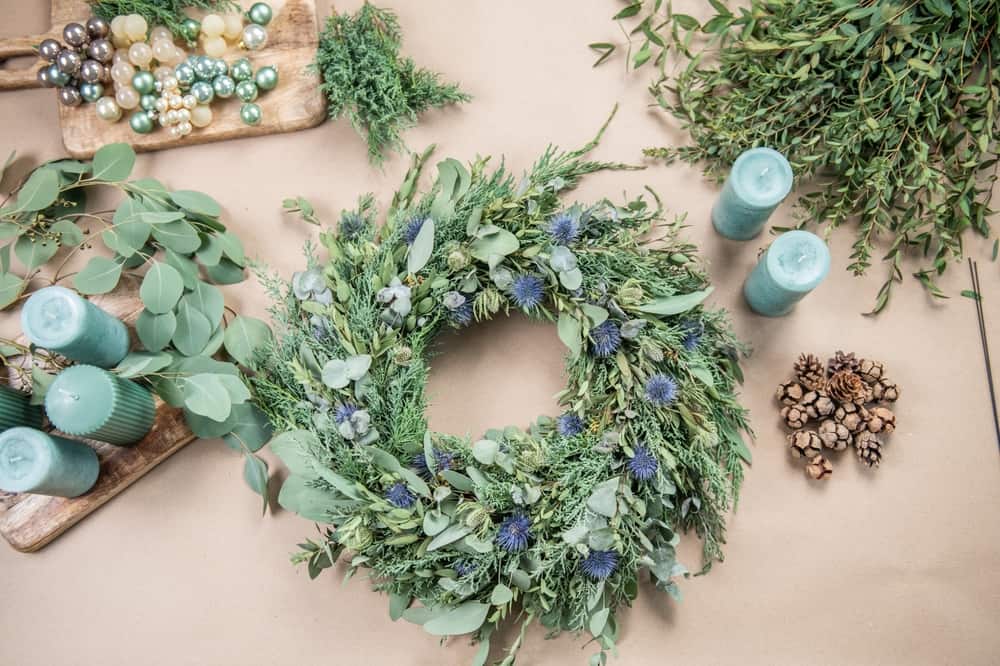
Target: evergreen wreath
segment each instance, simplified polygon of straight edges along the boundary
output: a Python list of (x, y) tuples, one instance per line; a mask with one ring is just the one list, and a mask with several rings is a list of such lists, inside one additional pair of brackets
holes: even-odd
[[(605, 128), (592, 142), (571, 153), (549, 147), (522, 180), (480, 158), (467, 169), (453, 158), (441, 161), (433, 188), (419, 196), (415, 185), (430, 151), (416, 157), (380, 228), (376, 229), (373, 198), (363, 196), (356, 210), (342, 212), (338, 230), (320, 234), (330, 259), (322, 264), (308, 247), (309, 266), (288, 284), (274, 276), (265, 277), (278, 330), (252, 381), (257, 402), (282, 432), (271, 445), (291, 471), (278, 496), (283, 507), (326, 526), (292, 558), (316, 576), (350, 550), (349, 574), (367, 568), (376, 589), (389, 593), (390, 617), (418, 623), (433, 636), (470, 635), (481, 644), (475, 664), (487, 662), (491, 634), (512, 614), (523, 619), (521, 631), (502, 663), (512, 664), (527, 625), (536, 619), (552, 631), (589, 631), (601, 646), (590, 662), (603, 665), (618, 636), (615, 609), (637, 597), (639, 571), (647, 570), (658, 587), (679, 598), (675, 577), (688, 574), (674, 555), (681, 531), (693, 530), (703, 539), (705, 571), (721, 555), (726, 513), (735, 503), (749, 453), (740, 435), (749, 427), (734, 394), (742, 345), (733, 337), (726, 314), (701, 305), (711, 289), (693, 246), (679, 239), (682, 217), (667, 223), (654, 193), (655, 207), (641, 196), (619, 206), (606, 199), (590, 206), (564, 206), (559, 196), (590, 172), (631, 167), (586, 159)], [(557, 418), (541, 417), (526, 430), (513, 427), (490, 431), (476, 441), (427, 430), (425, 389), (431, 343), (444, 326), (460, 328), (514, 309), (555, 324), (568, 349), (567, 387), (557, 395), (566, 412)], [(644, 240), (656, 229), (665, 233), (655, 241)]]

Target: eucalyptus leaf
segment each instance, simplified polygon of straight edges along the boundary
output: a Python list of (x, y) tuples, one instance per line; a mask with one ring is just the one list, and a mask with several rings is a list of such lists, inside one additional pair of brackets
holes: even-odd
[(172, 311), (177, 304), (184, 290), (184, 285), (180, 273), (170, 265), (160, 262), (153, 262), (144, 277), (139, 292), (140, 298), (148, 311), (154, 314), (162, 314)]
[(557, 332), (560, 339), (569, 350), (571, 357), (575, 359), (579, 356), (582, 349), (582, 327), (579, 321), (574, 316), (567, 312), (561, 312), (558, 319), (557, 328)]
[(219, 422), (224, 421), (229, 417), (232, 404), (227, 386), (223, 383), (221, 375), (209, 374), (198, 374), (183, 379), (184, 406), (194, 413)]
[(266, 415), (254, 404), (248, 403), (233, 405), (231, 418), (233, 422), (231, 431), (223, 436), (224, 442), (231, 448), (238, 450), (245, 448), (252, 452), (258, 451), (272, 439), (273, 433), (273, 427)]
[(590, 632), (593, 636), (598, 637), (602, 634), (607, 623), (610, 612), (610, 609), (606, 608), (602, 608), (592, 615), (589, 621), (588, 627)]
[(574, 268), (567, 271), (562, 271), (558, 274), (559, 280), (563, 287), (570, 291), (574, 291), (582, 286), (583, 275), (579, 268)]
[(173, 311), (158, 315), (147, 310), (142, 310), (136, 322), (136, 331), (140, 341), (147, 350), (154, 352), (164, 349), (170, 342), (177, 327), (177, 321)]
[(689, 293), (660, 298), (648, 303), (641, 305), (636, 309), (642, 312), (664, 316), (680, 314), (688, 311), (701, 304), (715, 289), (711, 286), (705, 289)]
[(106, 293), (112, 291), (117, 285), (120, 280), (122, 272), (122, 264), (106, 257), (96, 256), (91, 258), (81, 271), (74, 278), (74, 286), (81, 294), (93, 295)]
[(470, 246), (471, 253), (477, 259), (483, 262), (487, 262), (492, 255), (503, 256), (509, 255), (517, 251), (520, 247), (520, 243), (516, 236), (507, 230), (498, 228), (495, 233), (475, 240)]
[(434, 537), (444, 531), (449, 525), (451, 520), (449, 516), (443, 514), (440, 510), (435, 509), (425, 512), (423, 520), (423, 530), (426, 535)]
[(433, 253), (434, 247), (435, 222), (433, 218), (427, 218), (421, 226), (413, 243), (410, 247), (407, 259), (407, 269), (409, 273), (416, 274), (425, 266)]
[(170, 199), (178, 206), (192, 213), (214, 217), (218, 217), (222, 212), (221, 207), (218, 202), (208, 195), (200, 192), (189, 190), (181, 190), (170, 193)]
[(243, 477), (247, 484), (253, 491), (261, 496), (263, 500), (263, 506), (262, 513), (266, 513), (268, 502), (268, 467), (266, 461), (250, 453), (244, 455), (244, 464)]
[(214, 235), (208, 235), (203, 237), (201, 245), (195, 255), (198, 262), (205, 266), (217, 266), (222, 259), (223, 251), (222, 246)]
[(134, 150), (127, 143), (113, 143), (104, 146), (96, 151), (92, 163), (92, 179), (110, 182), (124, 181), (132, 172), (136, 156)]
[(201, 240), (195, 228), (188, 221), (181, 220), (174, 222), (153, 226), (151, 231), (152, 235), (158, 242), (180, 254), (189, 254), (198, 250), (201, 245)]
[(611, 478), (597, 485), (587, 501), (587, 507), (596, 513), (608, 517), (614, 517), (617, 512), (617, 491), (620, 483), (618, 478)]
[(215, 237), (218, 243), (221, 247), (224, 255), (230, 259), (235, 264), (239, 266), (244, 266), (246, 261), (244, 248), (239, 238), (230, 232), (217, 233)]
[(274, 437), (270, 445), (270, 449), (288, 468), (292, 473), (310, 478), (316, 478), (316, 473), (309, 452), (319, 446), (319, 440), (315, 434), (306, 430), (294, 430), (281, 433)]
[(256, 351), (268, 344), (272, 336), (270, 328), (261, 320), (241, 315), (236, 317), (226, 328), (224, 342), (226, 350), (232, 358), (244, 366), (253, 367)]
[(59, 177), (57, 173), (50, 169), (41, 168), (34, 171), (19, 189), (15, 206), (11, 212), (30, 212), (42, 210), (52, 205), (56, 200), (59, 194)]
[(27, 270), (31, 271), (45, 264), (55, 255), (59, 248), (59, 244), (57, 241), (21, 235), (14, 244), (14, 254)]
[(494, 464), (499, 447), (499, 443), (492, 440), (485, 439), (475, 442), (472, 446), (472, 455), (477, 461), (485, 465), (490, 465)]
[(203, 314), (215, 328), (222, 320), (225, 306), (223, 295), (217, 287), (200, 281), (195, 281), (193, 291), (183, 297), (189, 304)]
[(178, 305), (176, 313), (176, 329), (172, 338), (173, 343), (177, 350), (186, 356), (195, 356), (201, 353), (207, 345), (211, 336), (213, 328), (204, 314), (182, 299)]
[(472, 532), (471, 528), (464, 525), (451, 525), (443, 531), (435, 536), (427, 546), (427, 551), (431, 552), (444, 547), (461, 539)]
[(492, 591), (490, 600), (492, 604), (498, 606), (508, 604), (513, 598), (513, 591), (502, 583), (495, 586)]
[(155, 373), (169, 366), (174, 359), (170, 354), (163, 352), (151, 352), (133, 351), (126, 355), (114, 370), (120, 377), (129, 378), (143, 376)]
[(335, 506), (334, 502), (335, 498), (330, 492), (308, 485), (308, 479), (293, 474), (283, 482), (278, 498), (278, 502), (281, 507), (311, 521), (325, 522), (329, 520), (330, 510)]
[(0, 309), (6, 308), (17, 300), (23, 292), (27, 283), (21, 278), (16, 275), (9, 273), (0, 273)]
[(222, 259), (218, 265), (205, 267), (206, 274), (211, 280), (217, 284), (236, 284), (242, 282), (245, 277), (244, 268), (226, 259)]
[(479, 629), (485, 621), (491, 606), (479, 602), (469, 601), (443, 613), (435, 616), (428, 620), (423, 626), (424, 630), (428, 633), (439, 636), (456, 635), (471, 633)]
[(79, 225), (73, 221), (68, 219), (60, 219), (51, 225), (50, 231), (60, 234), (60, 243), (62, 246), (75, 247), (84, 241), (84, 234)]

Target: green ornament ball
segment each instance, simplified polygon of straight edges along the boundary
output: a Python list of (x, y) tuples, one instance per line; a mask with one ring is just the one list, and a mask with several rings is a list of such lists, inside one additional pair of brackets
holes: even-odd
[(215, 64), (214, 59), (207, 56), (200, 56), (194, 64), (194, 70), (198, 79), (205, 81), (210, 81), (216, 74)]
[(135, 73), (132, 79), (132, 87), (141, 95), (154, 93), (155, 89), (155, 79), (152, 73), (148, 71), (140, 71)]
[(53, 64), (48, 67), (48, 77), (54, 86), (59, 87), (67, 85), (71, 81), (71, 76), (59, 69), (57, 65)]
[(156, 111), (156, 103), (158, 99), (157, 95), (153, 94), (143, 94), (140, 98), (140, 106), (143, 110), (148, 111)]
[(195, 42), (199, 36), (201, 25), (200, 27), (200, 22), (192, 18), (186, 18), (181, 25), (181, 35), (189, 42)]
[(241, 106), (240, 115), (242, 121), (246, 124), (252, 126), (259, 125), (262, 119), (262, 111), (258, 104), (251, 103), (246, 103)]
[(206, 81), (197, 81), (190, 87), (190, 94), (194, 96), (198, 103), (207, 104), (213, 100), (214, 96), (214, 89), (212, 84)]
[(247, 17), (251, 22), (265, 27), (273, 18), (273, 13), (272, 8), (266, 3), (262, 2), (258, 2), (253, 4), (247, 12)]
[(237, 81), (242, 81), (251, 79), (253, 75), (253, 71), (252, 66), (249, 60), (245, 58), (241, 58), (233, 63), (230, 68), (230, 75)]
[(224, 99), (231, 97), (234, 93), (236, 88), (236, 83), (229, 75), (221, 75), (214, 78), (212, 85), (214, 90), (215, 96)]
[(137, 111), (130, 115), (129, 122), (130, 126), (133, 131), (139, 134), (148, 134), (153, 130), (154, 124), (147, 111)]
[(83, 100), (89, 103), (94, 103), (104, 95), (104, 86), (98, 82), (96, 83), (82, 82), (79, 87), (80, 94)]
[(227, 63), (223, 59), (219, 58), (214, 61), (215, 73), (216, 77), (226, 75), (228, 75), (229, 71), (229, 67)]
[(263, 91), (269, 91), (274, 89), (278, 85), (279, 78), (277, 69), (273, 66), (266, 66), (259, 69), (256, 73), (254, 79), (258, 88)]
[(257, 85), (252, 80), (243, 80), (236, 85), (235, 92), (238, 97), (244, 102), (250, 103), (257, 99), (258, 93)]
[(186, 62), (176, 65), (175, 72), (175, 76), (181, 86), (188, 86), (195, 82), (196, 78), (196, 73), (194, 67), (190, 64)]

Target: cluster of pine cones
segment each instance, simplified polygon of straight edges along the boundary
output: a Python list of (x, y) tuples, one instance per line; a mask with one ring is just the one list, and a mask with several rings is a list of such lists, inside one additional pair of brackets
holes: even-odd
[(787, 438), (792, 454), (807, 461), (806, 472), (811, 479), (826, 479), (832, 472), (832, 465), (822, 453), (823, 448), (842, 450), (852, 444), (859, 459), (870, 467), (878, 467), (882, 457), (883, 437), (896, 429), (895, 414), (885, 404), (896, 402), (900, 394), (899, 386), (887, 378), (884, 365), (878, 361), (856, 358), (855, 353), (838, 352), (824, 364), (816, 355), (802, 353), (794, 366), (794, 378), (778, 386), (776, 397), (782, 405), (781, 417), (792, 432)]

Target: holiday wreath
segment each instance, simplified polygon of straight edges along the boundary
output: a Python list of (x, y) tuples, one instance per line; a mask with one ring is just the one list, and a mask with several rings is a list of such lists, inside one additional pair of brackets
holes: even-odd
[[(678, 238), (681, 221), (663, 222), (658, 199), (655, 208), (640, 197), (620, 206), (605, 199), (592, 206), (564, 206), (558, 196), (590, 172), (628, 167), (585, 158), (601, 135), (578, 151), (562, 152), (550, 147), (521, 181), (480, 158), (468, 170), (452, 158), (440, 162), (433, 188), (418, 197), (415, 185), (429, 152), (417, 158), (392, 202), (385, 224), (376, 230), (371, 196), (341, 216), (338, 231), (320, 234), (330, 259), (321, 265), (310, 249), (308, 270), (295, 274), (290, 286), (274, 276), (264, 279), (276, 302), (273, 313), (279, 332), (259, 357), (253, 386), (257, 402), (283, 432), (271, 444), (291, 472), (278, 498), (284, 507), (329, 527), (294, 556), (314, 577), (350, 550), (349, 573), (368, 568), (376, 589), (389, 593), (391, 618), (404, 618), (439, 636), (469, 634), (481, 644), (476, 663), (486, 663), (491, 633), (512, 614), (522, 617), (522, 631), (503, 663), (511, 664), (526, 627), (534, 618), (553, 631), (590, 631), (602, 647), (591, 663), (603, 664), (618, 635), (614, 609), (636, 597), (640, 571), (648, 570), (657, 586), (677, 597), (675, 577), (687, 573), (674, 557), (680, 531), (692, 529), (704, 540), (705, 569), (721, 555), (725, 514), (736, 499), (748, 453), (740, 434), (748, 425), (734, 395), (741, 347), (731, 333), (725, 313), (701, 306), (711, 289), (691, 246)], [(566, 411), (557, 418), (541, 417), (527, 431), (512, 427), (490, 431), (479, 441), (428, 431), (425, 414), (429, 348), (442, 326), (462, 327), (512, 309), (555, 323), (568, 350), (567, 387), (557, 396)], [(299, 199), (285, 203), (315, 223), (309, 203)], [(642, 241), (658, 228), (666, 234), (655, 242)]]

